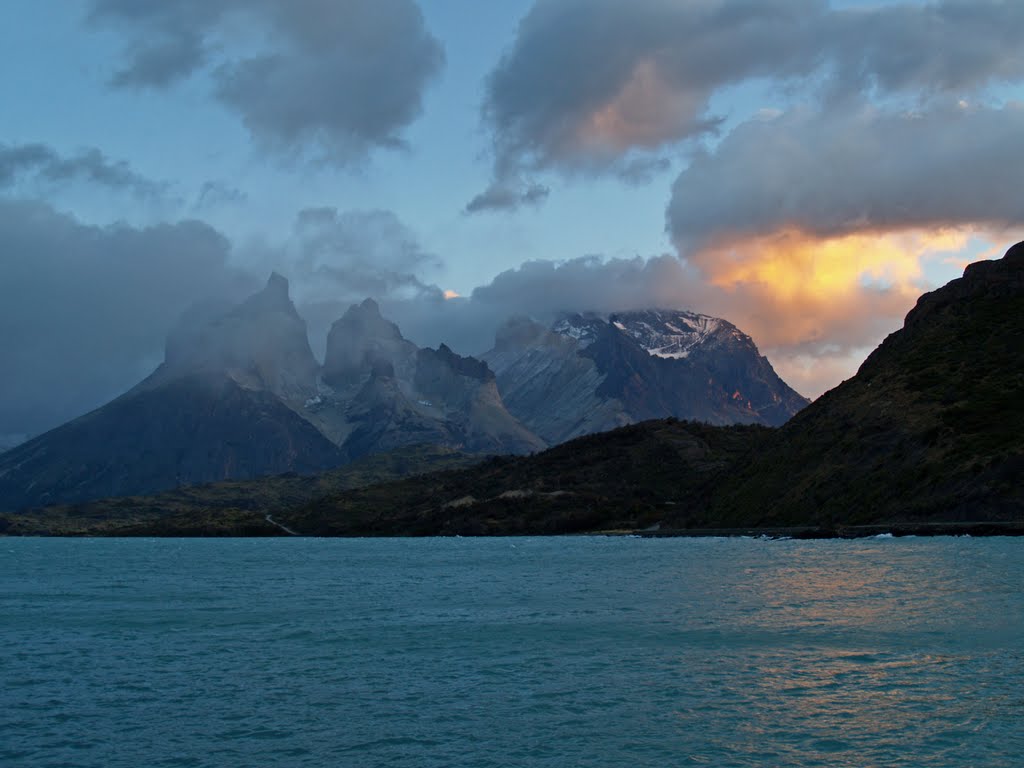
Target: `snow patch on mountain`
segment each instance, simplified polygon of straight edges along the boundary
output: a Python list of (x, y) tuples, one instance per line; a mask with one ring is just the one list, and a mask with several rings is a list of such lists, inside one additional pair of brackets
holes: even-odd
[(686, 359), (694, 349), (706, 343), (728, 324), (718, 318), (685, 311), (650, 310), (615, 314), (611, 318), (612, 324), (618, 329), (634, 338), (640, 346), (653, 356), (671, 359)]
[(574, 339), (578, 344), (578, 350), (585, 349), (597, 339), (601, 329), (605, 325), (605, 321), (597, 317), (574, 314), (562, 318), (553, 325), (552, 331), (563, 336)]

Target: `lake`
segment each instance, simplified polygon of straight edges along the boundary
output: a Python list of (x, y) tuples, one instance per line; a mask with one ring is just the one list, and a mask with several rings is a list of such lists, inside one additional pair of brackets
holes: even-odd
[(955, 766), (1019, 766), (1024, 758), (1024, 539), (917, 538), (811, 541), (573, 537), (509, 539), (1, 539), (0, 549), (0, 766), (386, 766)]

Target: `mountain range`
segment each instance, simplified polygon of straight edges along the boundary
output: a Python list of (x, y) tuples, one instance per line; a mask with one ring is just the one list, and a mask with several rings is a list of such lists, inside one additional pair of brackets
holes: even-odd
[(870, 355), (856, 374), (776, 429), (753, 426), (716, 427), (692, 422), (658, 420), (582, 437), (530, 458), (497, 458), (473, 468), (431, 474), (331, 495), (305, 503), (281, 516), (294, 531), (322, 535), (395, 535), (563, 533), (616, 530), (646, 533), (782, 532), (809, 536), (864, 535), (893, 530), (911, 533), (1024, 534), (1024, 283), (1024, 246), (1021, 242), (999, 260), (971, 264), (962, 277), (920, 298), (903, 325)]
[(442, 343), (437, 349), (422, 348), (405, 338), (371, 298), (351, 307), (330, 327), (322, 366), (310, 348), (306, 325), (290, 298), (288, 280), (273, 273), (264, 289), (230, 309), (200, 308), (188, 313), (168, 336), (163, 363), (145, 380), (108, 404), (0, 455), (0, 511), (157, 492), (180, 486), (224, 480), (242, 480), (286, 472), (315, 473), (373, 454), (421, 444), (480, 454), (528, 454), (582, 435), (652, 418), (673, 417), (716, 423), (781, 424), (808, 403), (781, 380), (748, 337), (725, 320), (679, 311), (655, 310), (611, 315), (565, 315), (549, 328), (525, 318), (513, 318), (498, 332), (494, 348), (478, 359), (459, 355)]
[[(872, 535), (880, 532), (1024, 535), (1024, 291), (1024, 246), (1021, 242), (1002, 259), (969, 265), (963, 277), (921, 297), (904, 324), (872, 353), (854, 377), (827, 393), (779, 428), (753, 425), (718, 426), (674, 419), (653, 420), (576, 438), (533, 456), (479, 458), (442, 452), (376, 456), (371, 467), (310, 478), (278, 478), (181, 490), (150, 499), (115, 499), (0, 517), (0, 527), (8, 532), (122, 535), (468, 535), (620, 531), (646, 535), (751, 533), (820, 536)], [(412, 473), (424, 458), (436, 471), (396, 480)]]

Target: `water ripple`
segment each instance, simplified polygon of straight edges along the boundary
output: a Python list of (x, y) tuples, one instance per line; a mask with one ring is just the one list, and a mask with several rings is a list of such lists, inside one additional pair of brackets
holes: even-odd
[(567, 539), (354, 541), (294, 539), (262, 540), (8, 540), (0, 567), (0, 635), (0, 765), (116, 768), (142, 766), (508, 766), (1017, 766), (1024, 751), (1024, 579), (1024, 548), (1018, 540), (936, 539), (803, 542), (724, 540)]

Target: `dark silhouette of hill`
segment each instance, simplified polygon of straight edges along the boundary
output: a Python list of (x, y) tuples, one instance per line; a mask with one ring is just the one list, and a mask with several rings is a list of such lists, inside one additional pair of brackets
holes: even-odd
[(968, 265), (963, 277), (921, 297), (902, 328), (888, 337), (865, 361), (856, 376), (830, 391), (779, 430), (759, 454), (737, 467), (735, 479), (718, 490), (704, 520), (727, 524), (823, 524), (892, 521), (1011, 520), (1024, 516), (1024, 245), (1020, 243), (999, 260)]

